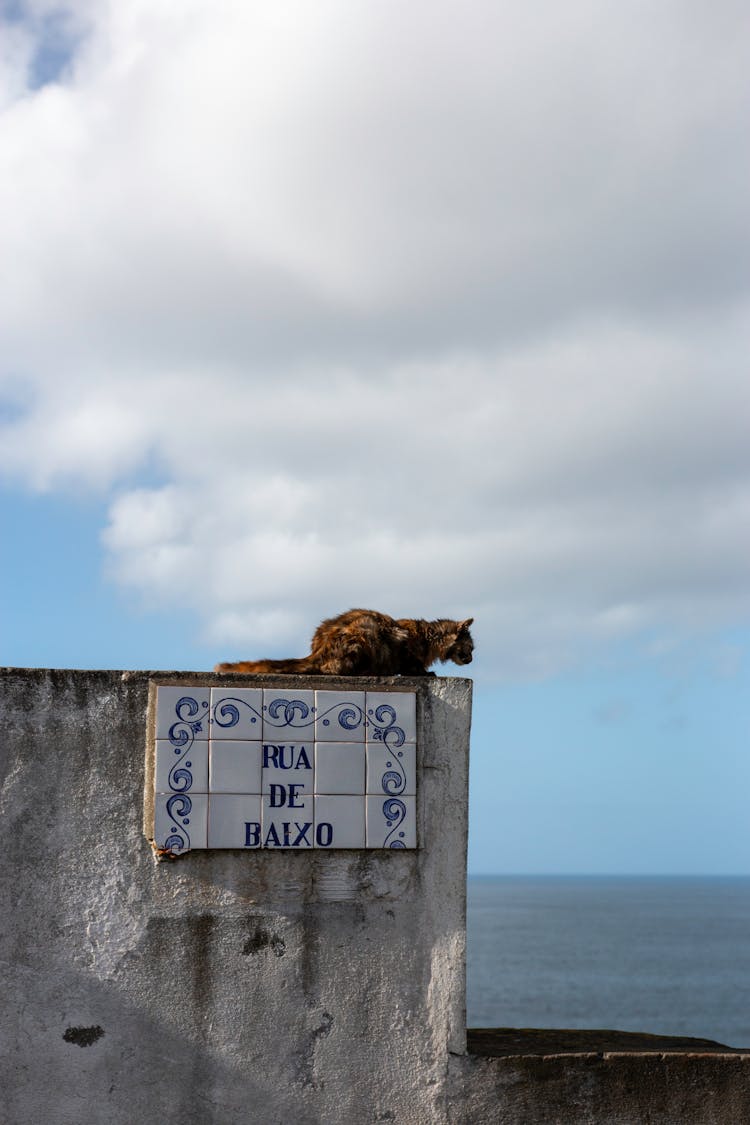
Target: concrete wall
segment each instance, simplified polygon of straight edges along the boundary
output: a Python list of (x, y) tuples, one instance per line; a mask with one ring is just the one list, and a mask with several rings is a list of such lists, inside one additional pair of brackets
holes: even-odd
[(485, 1058), (468, 1055), (451, 1059), (447, 1121), (464, 1125), (679, 1125), (746, 1125), (750, 1120), (750, 1054), (684, 1051), (678, 1052), (596, 1052)]
[[(333, 853), (324, 851), (193, 852), (173, 862), (156, 863), (143, 832), (144, 758), (149, 680), (157, 673), (6, 670), (0, 674), (0, 826), (3, 872), (0, 893), (0, 1117), (2, 1125), (354, 1125), (389, 1121), (407, 1125), (737, 1125), (750, 1120), (750, 1054), (598, 1052), (489, 1057), (465, 1053), (465, 866), (471, 682), (455, 679), (396, 681), (418, 690), (419, 750), (418, 851)], [(312, 681), (303, 686), (362, 686), (362, 681)], [(182, 683), (213, 682), (212, 675), (182, 676)]]
[[(2, 1121), (6, 1123), (204, 1125), (208, 1123), (429, 1122), (446, 1120), (450, 1052), (465, 1052), (465, 871), (471, 682), (457, 679), (397, 681), (418, 690), (420, 771), (417, 852), (194, 852), (173, 862), (155, 863), (142, 824), (146, 716), (150, 673), (7, 670), (0, 679), (3, 751), (0, 820), (4, 877), (1, 890)], [(305, 681), (304, 687), (362, 686), (362, 681)]]

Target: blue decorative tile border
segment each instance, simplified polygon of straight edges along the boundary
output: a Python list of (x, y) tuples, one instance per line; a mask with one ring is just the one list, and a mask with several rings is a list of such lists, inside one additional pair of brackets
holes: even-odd
[(416, 693), (221, 687), (167, 685), (157, 686), (154, 749), (154, 846), (160, 854), (178, 855), (190, 850), (212, 848), (320, 848), (412, 849), (416, 847), (417, 744), (416, 739)]

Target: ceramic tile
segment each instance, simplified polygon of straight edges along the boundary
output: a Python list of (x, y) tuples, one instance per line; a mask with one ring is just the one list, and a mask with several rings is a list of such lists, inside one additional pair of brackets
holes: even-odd
[(262, 846), (266, 848), (312, 848), (314, 844), (314, 808), (312, 796), (302, 797), (295, 795), (293, 800), (286, 799), (280, 804), (280, 794), (276, 792), (262, 797)]
[(367, 742), (382, 742), (390, 748), (401, 746), (405, 742), (416, 742), (416, 693), (393, 692), (384, 693), (366, 692), (367, 727)]
[(168, 739), (176, 746), (186, 746), (194, 741), (207, 740), (209, 736), (209, 723), (210, 687), (171, 686), (158, 686), (157, 691), (156, 722), (156, 739)]
[(160, 793), (176, 793), (181, 792), (204, 793), (208, 792), (208, 755), (209, 745), (206, 741), (189, 743), (185, 747), (175, 746), (168, 740), (160, 739), (155, 742), (155, 792)]
[(262, 743), (262, 779), (261, 792), (272, 795), (277, 802), (293, 802), (301, 795), (305, 796), (313, 794), (314, 764), (314, 743)]
[(154, 842), (158, 848), (170, 851), (176, 855), (190, 850), (205, 849), (207, 845), (207, 807), (208, 797), (204, 794), (197, 795), (185, 793), (161, 793), (156, 795), (154, 807)]
[(314, 777), (315, 793), (336, 794), (365, 794), (365, 743), (316, 742), (315, 747), (315, 773)]
[(209, 784), (211, 792), (243, 794), (261, 794), (262, 760), (261, 742), (220, 740), (216, 741), (212, 739), (209, 745)]
[(256, 848), (260, 846), (261, 836), (261, 795), (211, 793), (209, 797), (208, 826), (208, 848)]
[(168, 686), (157, 687), (154, 753), (155, 843), (178, 854), (192, 848), (243, 849), (274, 848), (360, 848), (416, 848), (416, 694), (412, 692), (381, 692)]
[(315, 694), (313, 690), (264, 689), (263, 710), (263, 742), (289, 741), (307, 739), (311, 742), (314, 738)]
[(315, 846), (321, 848), (364, 848), (366, 839), (365, 824), (365, 796), (339, 795), (318, 795), (315, 799)]
[(416, 747), (414, 743), (406, 743), (399, 748), (389, 749), (378, 743), (367, 744), (367, 772), (366, 793), (371, 794), (386, 794), (391, 796), (416, 795)]
[(339, 741), (351, 743), (365, 741), (365, 692), (349, 691), (328, 691), (320, 690), (315, 692), (316, 700), (315, 739), (328, 742)]
[(211, 715), (210, 738), (214, 740), (222, 739), (260, 741), (262, 737), (263, 705), (263, 690), (259, 688), (212, 688), (211, 693)]
[(366, 839), (368, 848), (411, 849), (416, 848), (416, 798), (411, 796), (398, 797), (366, 796)]

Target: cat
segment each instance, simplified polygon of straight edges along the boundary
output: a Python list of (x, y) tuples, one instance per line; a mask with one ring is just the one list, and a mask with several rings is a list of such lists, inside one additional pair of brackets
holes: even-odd
[(340, 615), (323, 621), (313, 635), (310, 655), (298, 659), (246, 661), (218, 664), (214, 671), (222, 673), (262, 673), (347, 676), (430, 675), (429, 666), (436, 661), (451, 661), (461, 666), (472, 662), (474, 644), (469, 630), (474, 618), (459, 621), (444, 619), (433, 620), (395, 619), (385, 614), (370, 610), (352, 609)]

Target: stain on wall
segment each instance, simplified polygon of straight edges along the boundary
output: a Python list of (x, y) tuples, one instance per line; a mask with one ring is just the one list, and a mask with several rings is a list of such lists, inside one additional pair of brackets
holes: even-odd
[(86, 1027), (68, 1027), (63, 1034), (62, 1038), (67, 1042), (82, 1047), (88, 1047), (92, 1045), (105, 1034), (104, 1029), (98, 1025)]

